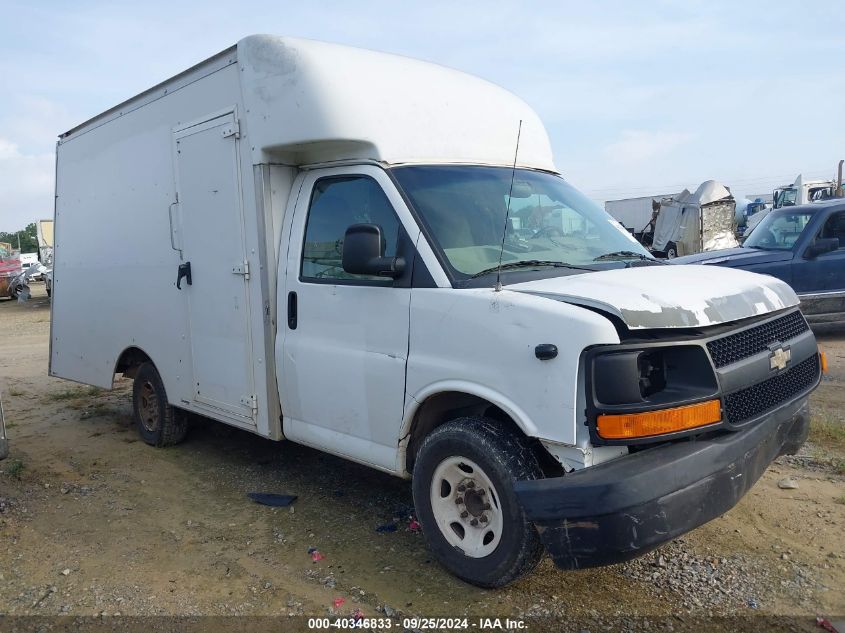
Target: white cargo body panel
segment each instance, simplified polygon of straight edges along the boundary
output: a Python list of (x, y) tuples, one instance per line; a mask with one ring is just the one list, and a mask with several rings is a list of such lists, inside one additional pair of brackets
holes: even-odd
[[(285, 211), (295, 205), (301, 167), (318, 163), (371, 162), (387, 165), (424, 162), (510, 165), (520, 120), (522, 124), (518, 166), (554, 171), (549, 142), (541, 121), (527, 104), (498, 86), (454, 70), (407, 58), (312, 41), (261, 35), (247, 37), (233, 47), (64, 133), (57, 146), (56, 235), (50, 375), (109, 388), (123, 354), (136, 349), (156, 364), (171, 404), (280, 440), (283, 435), (275, 359), (278, 260), (288, 255), (281, 237)], [(192, 275), (177, 287), (177, 271), (188, 264)]]
[[(238, 123), (242, 104), (235, 50), (231, 49), (62, 136), (57, 149), (56, 237), (50, 374), (103, 387), (110, 387), (119, 357), (132, 346), (154, 360), (172, 404), (273, 437), (280, 437), (277, 393), (263, 376), (272, 344), (271, 329), (265, 319), (261, 272), (266, 269), (266, 243), (263, 239), (263, 203), (257, 200), (249, 149), (241, 151), (241, 135), (227, 131)], [(193, 287), (175, 288), (178, 266), (189, 261), (193, 266)], [(252, 279), (234, 269), (256, 271)]]

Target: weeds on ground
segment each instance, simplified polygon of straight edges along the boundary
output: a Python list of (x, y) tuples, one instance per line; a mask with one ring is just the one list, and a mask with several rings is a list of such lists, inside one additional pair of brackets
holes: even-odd
[(25, 468), (25, 464), (20, 460), (13, 460), (5, 467), (5, 471), (7, 475), (17, 480), (21, 480), (21, 474)]
[(827, 447), (845, 448), (845, 423), (838, 420), (833, 420), (827, 417), (819, 417), (817, 416), (812, 418), (810, 428), (810, 440), (815, 443)]
[(61, 391), (48, 394), (44, 396), (44, 400), (51, 402), (71, 400), (82, 396), (83, 392), (77, 388), (69, 388)]
[(73, 407), (77, 409), (83, 409), (81, 414), (80, 419), (86, 419), (96, 417), (103, 417), (115, 414), (115, 410), (107, 404), (102, 402), (97, 402), (88, 406), (89, 403), (85, 403), (82, 407)]
[(15, 397), (17, 397), (26, 395), (26, 392), (23, 390), (15, 388), (11, 388), (9, 391), (9, 395)]
[(845, 505), (845, 495), (839, 497), (834, 500), (835, 502), (836, 503)]

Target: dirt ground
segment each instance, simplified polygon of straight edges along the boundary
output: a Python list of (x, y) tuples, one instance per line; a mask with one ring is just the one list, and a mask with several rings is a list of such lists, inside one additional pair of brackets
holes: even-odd
[[(194, 419), (187, 440), (179, 446), (158, 450), (142, 443), (131, 423), (131, 381), (120, 379), (112, 391), (103, 391), (48, 377), (49, 300), (38, 284), (29, 303), (0, 301), (0, 384), (12, 451), (0, 468), (0, 628), (5, 615), (145, 616), (150, 615), (348, 615), (358, 607), (366, 616), (477, 616), (593, 622), (596, 631), (613, 618), (648, 628), (648, 618), (676, 618), (716, 615), (798, 616), (799, 627), (813, 627), (815, 615), (843, 618), (845, 607), (845, 326), (820, 326), (816, 331), (831, 368), (813, 398), (814, 416), (811, 440), (799, 456), (778, 459), (740, 504), (722, 517), (635, 562), (600, 569), (569, 572), (558, 571), (547, 558), (528, 579), (498, 591), (476, 589), (452, 577), (431, 560), (421, 535), (408, 527), (411, 499), (409, 483), (289, 442), (276, 443), (205, 420)], [(275, 509), (255, 504), (245, 495), (255, 490), (299, 495), (292, 508)], [(379, 533), (375, 528), (396, 518), (398, 531)], [(315, 546), (325, 558), (315, 563), (308, 551)], [(798, 487), (784, 490), (777, 484), (789, 477)]]

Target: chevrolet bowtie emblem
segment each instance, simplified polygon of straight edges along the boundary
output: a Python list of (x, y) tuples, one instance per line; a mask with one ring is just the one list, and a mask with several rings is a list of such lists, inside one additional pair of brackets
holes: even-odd
[(784, 370), (791, 359), (791, 350), (788, 348), (785, 349), (780, 347), (771, 352), (770, 359), (770, 370)]

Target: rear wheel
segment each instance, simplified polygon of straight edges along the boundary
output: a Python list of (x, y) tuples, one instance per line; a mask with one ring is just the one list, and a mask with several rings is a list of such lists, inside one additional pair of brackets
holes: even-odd
[(175, 444), (184, 439), (187, 432), (187, 413), (169, 405), (165, 389), (158, 372), (152, 363), (143, 363), (138, 369), (134, 379), (133, 390), (133, 407), (135, 423), (143, 440), (149, 445), (161, 447)]
[(526, 440), (496, 421), (481, 417), (469, 417), (455, 420), (438, 427), (423, 441), (416, 459), (413, 476), (414, 504), (430, 549), (444, 567), (463, 580), (482, 587), (498, 587), (513, 581), (530, 572), (542, 558), (543, 548), (534, 526), (527, 520), (513, 490), (513, 483), (518, 480), (542, 478), (542, 470)]
[(673, 242), (668, 242), (666, 249), (666, 255), (667, 259), (673, 259), (677, 257), (677, 245)]

